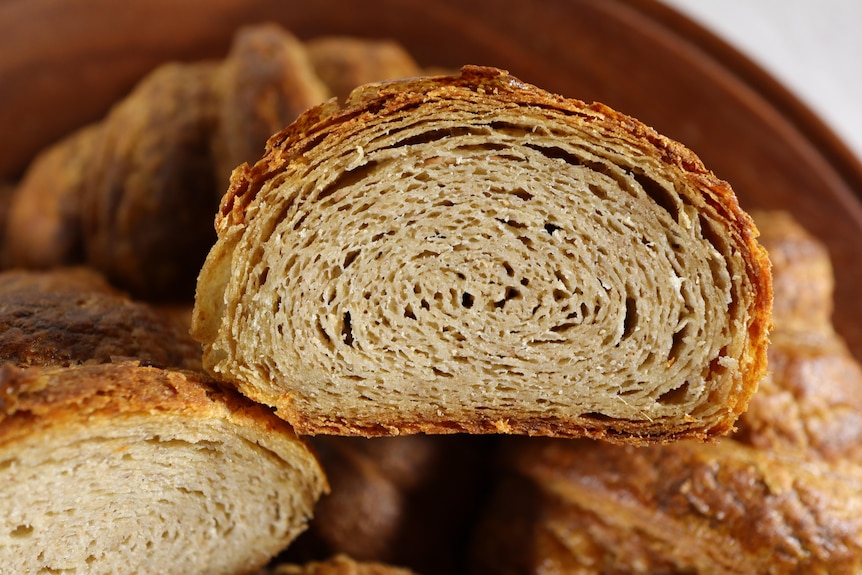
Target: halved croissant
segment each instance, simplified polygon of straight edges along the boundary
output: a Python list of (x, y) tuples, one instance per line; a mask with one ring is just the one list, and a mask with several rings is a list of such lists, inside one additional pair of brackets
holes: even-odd
[(741, 210), (730, 187), (706, 170), (694, 154), (631, 118), (607, 108), (555, 96), (492, 68), (465, 67), (460, 75), (369, 85), (354, 91), (343, 109), (333, 102), (314, 108), (269, 141), (267, 153), (256, 165), (236, 170), (216, 224), (219, 237), (199, 275), (193, 333), (205, 346), (205, 368), (254, 399), (273, 406), (301, 432), (379, 435), (418, 432), (489, 432), (602, 437), (610, 440), (644, 442), (687, 437), (703, 438), (726, 432), (744, 409), (765, 369), (771, 301), (770, 265), (749, 216)]
[(225, 574), (255, 573), (305, 529), (316, 500), (328, 488), (324, 474), (314, 455), (288, 424), (260, 406), (198, 371), (200, 347), (156, 308), (128, 300), (94, 272), (77, 269), (36, 272), (5, 271), (0, 278), (0, 434), (0, 563), (20, 573), (55, 572)]
[(304, 529), (315, 502), (325, 488), (325, 478), (312, 453), (287, 425), (264, 408), (194, 372), (145, 367), (135, 361), (70, 367), (20, 368), (0, 363), (0, 561), (21, 573), (54, 572), (107, 573), (130, 572), (223, 575), (255, 573)]

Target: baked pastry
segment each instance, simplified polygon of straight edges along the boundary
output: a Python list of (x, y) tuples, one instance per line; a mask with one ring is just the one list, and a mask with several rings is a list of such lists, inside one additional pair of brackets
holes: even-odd
[(316, 74), (303, 43), (285, 29), (275, 23), (241, 27), (235, 34), (231, 48), (215, 79), (220, 96), (218, 126), (213, 145), (220, 195), (226, 191), (231, 171), (242, 163), (254, 161), (262, 155), (268, 138), (288, 125), (305, 110), (326, 100), (330, 95), (328, 89)]
[(0, 562), (24, 573), (63, 571), (96, 573), (137, 572), (224, 574), (253, 573), (276, 555), (306, 527), (315, 502), (327, 487), (318, 460), (288, 425), (265, 408), (218, 384), (199, 371), (201, 349), (180, 326), (179, 315), (130, 300), (93, 271), (78, 268), (40, 272), (6, 271), (0, 274), (0, 405), (0, 545)]
[(122, 359), (133, 359), (152, 366), (200, 370), (200, 346), (190, 336), (179, 320), (145, 303), (134, 301), (110, 286), (100, 274), (87, 268), (69, 268), (40, 271), (8, 270), (0, 273), (0, 326), (0, 362), (7, 362), (20, 367), (53, 365), (62, 366), (111, 362)]
[(22, 573), (52, 572), (113, 573), (129, 571), (205, 575), (255, 573), (304, 529), (315, 502), (325, 488), (325, 479), (312, 453), (287, 425), (265, 409), (193, 372), (146, 367), (136, 362), (24, 369), (0, 364), (0, 514), (0, 561)]
[(487, 485), (488, 441), (486, 437), (413, 435), (398, 437), (358, 438), (320, 435), (310, 439), (331, 486), (331, 492), (319, 501), (309, 527), (283, 555), (282, 560), (297, 563), (324, 559), (341, 553), (359, 561), (371, 561), (408, 567), (424, 575), (448, 575), (459, 572), (465, 555), (469, 532)]
[(708, 172), (691, 152), (631, 118), (605, 107), (557, 97), (492, 68), (465, 67), (460, 75), (368, 85), (355, 91), (343, 108), (332, 102), (313, 109), (269, 141), (267, 153), (257, 164), (237, 169), (217, 220), (218, 239), (202, 269), (197, 288), (193, 335), (204, 344), (204, 368), (255, 400), (272, 406), (300, 432), (369, 435), (464, 432), (598, 437), (623, 443), (711, 437), (729, 431), (765, 371), (771, 301), (770, 266), (749, 216), (741, 210), (729, 186)]
[(816, 339), (824, 337), (833, 338), (835, 334), (832, 319), (834, 308), (833, 296), (835, 280), (830, 255), (825, 245), (811, 234), (788, 212), (779, 210), (753, 210), (751, 214), (761, 233), (759, 241), (767, 251), (772, 265), (774, 289), (773, 320), (777, 327), (772, 338), (803, 338)]
[(339, 555), (324, 561), (316, 561), (303, 564), (291, 564), (279, 565), (265, 571), (265, 575), (414, 575), (414, 572), (403, 568), (376, 562), (358, 562), (345, 555)]
[(774, 324), (768, 355), (769, 370), (745, 413), (739, 419), (734, 439), (771, 452), (801, 454), (806, 457), (828, 461), (851, 460), (862, 464), (862, 369), (832, 325), (834, 277), (830, 258), (825, 246), (786, 212), (754, 212), (753, 216), (762, 234), (761, 241), (771, 256), (775, 289)]
[(862, 470), (860, 466), (862, 371), (828, 323), (833, 279), (826, 249), (786, 213), (754, 212), (762, 241), (774, 260), (775, 322), (769, 354), (770, 371), (739, 421), (739, 431), (711, 446), (691, 442), (637, 449), (588, 441), (508, 443), (502, 453), (506, 472), (480, 525), (474, 548), (474, 573), (570, 573), (579, 575), (617, 573), (717, 574), (744, 573), (852, 573), (862, 568), (862, 522), (859, 517)]
[(87, 263), (101, 271), (116, 285), (143, 299), (181, 298), (191, 293), (197, 271), (213, 239), (212, 214), (218, 204), (210, 146), (216, 119), (216, 99), (212, 84), (215, 65), (210, 63), (168, 63), (154, 70), (136, 86), (132, 93), (114, 107), (104, 121), (93, 164), (89, 167), (88, 180), (83, 201), (83, 219)]
[(397, 41), (386, 39), (371, 39), (352, 36), (323, 36), (309, 39), (305, 44), (316, 74), (327, 86), (333, 95), (344, 100), (354, 88), (372, 82), (401, 79), (424, 75), (424, 71), (416, 62), (408, 51)]
[(855, 573), (862, 567), (862, 467), (829, 465), (801, 458), (783, 457), (724, 438), (713, 445), (689, 441), (646, 447), (609, 445), (594, 441), (533, 438), (508, 447), (509, 463), (517, 474), (496, 493), (475, 546), (476, 560), (470, 573), (501, 575), (539, 573), (590, 575), (621, 574), (742, 574)]
[(34, 159), (10, 199), (8, 224), (2, 249), (2, 260), (5, 267), (45, 268), (83, 263), (84, 259), (84, 242), (82, 230), (82, 196), (89, 167), (92, 163), (92, 151), (99, 136), (99, 126), (95, 124), (80, 129), (42, 152)]
[(10, 206), (16, 190), (16, 185), (11, 181), (0, 180), (0, 267), (3, 267), (3, 256), (5, 249), (5, 245), (7, 241), (7, 233), (9, 218)]

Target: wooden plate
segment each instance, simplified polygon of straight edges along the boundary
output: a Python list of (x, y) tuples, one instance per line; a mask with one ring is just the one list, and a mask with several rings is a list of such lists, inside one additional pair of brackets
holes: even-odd
[(284, 2), (280, 0), (66, 0), (6, 0), (0, 6), (0, 177), (15, 177), (38, 149), (75, 127), (98, 118), (146, 72), (162, 61), (223, 56), (237, 26), (267, 20), (278, 21), (302, 37), (333, 33), (399, 39), (423, 64), (456, 67), (468, 62), (503, 67), (524, 80), (570, 97), (601, 101), (642, 120), (692, 148), (716, 174), (732, 183), (744, 208), (782, 208), (791, 211), (808, 229), (828, 243), (837, 273), (836, 324), (858, 356), (862, 358), (862, 298), (856, 294), (862, 283), (862, 167), (852, 153), (797, 99), (745, 57), (679, 13), (652, 0), (546, 0), (538, 4), (514, 0), (409, 0)]

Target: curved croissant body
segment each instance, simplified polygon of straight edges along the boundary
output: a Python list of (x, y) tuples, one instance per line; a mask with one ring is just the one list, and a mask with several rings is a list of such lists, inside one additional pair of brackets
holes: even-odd
[(761, 212), (753, 214), (774, 264), (775, 294), (775, 327), (769, 353), (770, 370), (732, 436), (709, 445), (684, 440), (675, 444), (637, 448), (592, 441), (526, 441), (504, 444), (502, 451), (506, 469), (475, 540), (473, 574), (553, 573), (587, 575), (626, 573), (723, 575), (740, 574), (857, 573), (862, 566), (862, 473), (860, 462), (862, 369), (830, 325), (833, 277), (827, 250), (786, 213)]

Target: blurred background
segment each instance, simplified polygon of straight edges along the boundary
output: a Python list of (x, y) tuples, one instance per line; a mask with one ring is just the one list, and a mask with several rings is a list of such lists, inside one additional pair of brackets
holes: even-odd
[(862, 36), (858, 28), (862, 20), (862, 2), (852, 0), (662, 0), (667, 4), (691, 17), (732, 43), (792, 90), (825, 120), (853, 149), (862, 158)]

